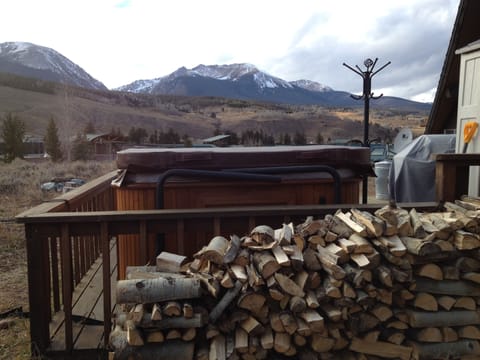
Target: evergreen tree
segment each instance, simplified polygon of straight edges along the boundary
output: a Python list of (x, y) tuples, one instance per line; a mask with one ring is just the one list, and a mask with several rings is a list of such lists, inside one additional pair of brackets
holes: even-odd
[(75, 139), (73, 144), (72, 151), (72, 160), (76, 161), (77, 160), (85, 160), (83, 161), (89, 160), (92, 158), (92, 154), (93, 152), (89, 143), (86, 138), (84, 134), (78, 134)]
[(4, 161), (8, 163), (13, 161), (16, 157), (23, 158), (24, 149), (23, 140), (25, 135), (26, 127), (24, 122), (19, 118), (11, 113), (7, 113), (4, 118), (0, 131), (1, 138), (3, 139), (4, 145)]
[(295, 145), (305, 145), (307, 142), (306, 135), (303, 133), (297, 131), (294, 136), (294, 137), (293, 141)]
[(51, 157), (52, 161), (56, 162), (62, 160), (63, 156), (61, 148), (61, 144), (58, 133), (58, 129), (54, 120), (52, 116), (49, 122), (44, 140), (46, 153)]

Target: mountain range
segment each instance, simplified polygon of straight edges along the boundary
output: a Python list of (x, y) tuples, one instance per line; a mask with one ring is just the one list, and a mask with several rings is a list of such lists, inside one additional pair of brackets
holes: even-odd
[[(139, 80), (112, 90), (140, 94), (198, 96), (209, 96), (236, 99), (299, 105), (317, 105), (329, 107), (358, 107), (363, 106), (363, 102), (354, 100), (348, 92), (335, 90), (325, 85), (309, 80), (301, 80), (289, 82), (261, 71), (252, 64), (230, 64), (228, 65), (199, 65), (191, 69), (182, 67), (167, 76), (146, 80)], [(63, 83), (94, 90), (108, 90), (105, 85), (91, 76), (80, 67), (53, 49), (23, 42), (9, 42), (0, 44), (0, 72), (11, 73), (22, 76)], [(391, 108), (409, 111), (426, 111), (430, 109), (431, 104), (416, 102), (396, 97), (385, 96), (375, 101), (375, 106), (379, 108)]]

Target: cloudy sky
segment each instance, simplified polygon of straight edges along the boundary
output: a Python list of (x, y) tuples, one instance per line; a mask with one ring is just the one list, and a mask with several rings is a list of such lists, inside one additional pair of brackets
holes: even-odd
[(408, 98), (420, 101), (432, 101), (434, 96), (460, 0), (246, 0), (7, 0), (0, 4), (0, 42), (23, 41), (52, 48), (67, 57), (111, 89), (139, 79), (151, 79), (167, 75), (182, 66), (190, 68), (200, 65), (249, 63), (270, 74), (289, 81), (308, 78), (336, 89), (360, 94), (362, 83), (360, 76), (343, 66), (343, 62), (352, 66), (359, 65), (362, 69), (365, 58), (378, 58), (377, 69), (390, 60), (392, 64), (374, 76), (372, 89), (375, 93)]

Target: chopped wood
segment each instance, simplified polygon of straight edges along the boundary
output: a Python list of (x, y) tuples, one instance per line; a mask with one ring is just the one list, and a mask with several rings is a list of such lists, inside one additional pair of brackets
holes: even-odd
[(407, 248), (406, 247), (402, 241), (397, 235), (393, 235), (388, 237), (384, 236), (379, 237), (378, 240), (388, 247), (389, 252), (393, 255), (398, 257), (402, 256), (407, 252)]
[(477, 326), (470, 325), (466, 326), (463, 326), (458, 329), (458, 337), (462, 338), (480, 340), (480, 328)]
[(414, 340), (424, 342), (439, 343), (443, 342), (443, 335), (440, 329), (435, 327), (428, 327), (416, 330), (415, 330), (411, 332), (411, 336), (413, 336)]
[(290, 266), (290, 259), (285, 253), (280, 245), (275, 245), (271, 250), (277, 262), (280, 266), (286, 267)]
[(165, 339), (168, 340), (181, 339), (182, 335), (181, 332), (177, 329), (171, 329), (166, 332)]
[(262, 307), (266, 300), (265, 296), (259, 293), (251, 292), (245, 292), (240, 295), (240, 296), (237, 301), (237, 306), (242, 309), (248, 310), (252, 312)]
[(438, 304), (436, 298), (432, 295), (428, 293), (422, 292), (416, 294), (414, 302), (414, 307), (420, 309), (428, 311), (438, 311)]
[(476, 307), (476, 302), (473, 297), (472, 297), (462, 296), (464, 297), (457, 298), (455, 303), (453, 307), (459, 309), (471, 310), (475, 310), (477, 306)]
[(365, 226), (370, 235), (372, 235), (376, 237), (380, 237), (383, 233), (385, 226), (385, 224), (383, 220), (368, 212), (355, 209), (351, 209), (352, 214), (354, 218), (360, 223)]
[(127, 333), (127, 339), (128, 345), (133, 346), (142, 346), (144, 345), (144, 341), (142, 336), (140, 332), (137, 328), (135, 324), (132, 320), (127, 320), (124, 325), (126, 329)]
[(349, 240), (355, 244), (355, 247), (353, 252), (356, 254), (368, 254), (373, 252), (373, 248), (371, 242), (366, 239), (366, 238), (361, 236), (358, 234), (353, 234), (349, 237), (348, 241)]
[(226, 358), (226, 345), (225, 336), (224, 336), (220, 334), (216, 336), (210, 341), (209, 358), (209, 360), (225, 360)]
[(245, 353), (248, 352), (248, 334), (243, 328), (239, 327), (238, 326), (235, 330), (235, 350), (241, 353)]
[(272, 349), (274, 345), (273, 333), (271, 328), (267, 326), (265, 329), (265, 330), (261, 336), (260, 341), (262, 348), (267, 349), (265, 350)]
[(163, 251), (156, 258), (156, 271), (160, 272), (164, 272), (177, 273), (181, 271), (182, 267), (187, 261), (187, 257), (184, 256)]
[(416, 271), (417, 275), (435, 280), (443, 280), (443, 272), (441, 268), (441, 267), (436, 264), (432, 263), (430, 263), (422, 266)]
[(336, 279), (343, 279), (345, 276), (345, 272), (342, 267), (337, 264), (338, 260), (338, 256), (332, 253), (325, 248), (321, 246), (317, 246), (317, 251), (316, 255), (322, 265), (322, 266), (325, 271)]
[(456, 299), (450, 296), (444, 295), (446, 296), (441, 296), (437, 298), (437, 302), (439, 306), (440, 306), (445, 310), (450, 311), (453, 307), (456, 301)]
[(480, 287), (474, 283), (466, 281), (461, 281), (447, 280), (437, 281), (424, 278), (416, 278), (414, 283), (413, 290), (419, 292), (428, 292), (434, 294), (442, 295), (463, 296), (480, 296)]
[(352, 219), (352, 215), (350, 212), (344, 213), (340, 210), (339, 210), (335, 213), (335, 217), (336, 217), (342, 221), (356, 233), (360, 235), (361, 236), (367, 236), (367, 232), (365, 226), (358, 223)]
[(442, 359), (447, 358), (445, 354), (448, 354), (448, 358), (452, 359), (456, 359), (466, 355), (474, 354), (478, 357), (480, 353), (480, 346), (477, 341), (471, 340), (460, 340), (455, 342), (432, 343), (410, 342), (408, 343), (414, 348), (414, 352), (419, 359)]
[(202, 294), (199, 280), (192, 278), (155, 278), (157, 279), (137, 280), (121, 280), (117, 281), (116, 294), (116, 300), (118, 304), (127, 303), (132, 303), (136, 304), (145, 303), (151, 303), (171, 300), (197, 298)]
[(444, 342), (455, 342), (459, 340), (459, 337), (457, 332), (454, 328), (450, 327), (442, 327), (441, 330)]
[(241, 246), (241, 239), (236, 235), (232, 235), (223, 259), (223, 263), (225, 264), (229, 264), (233, 262), (237, 256)]
[(270, 253), (266, 251), (256, 252), (253, 256), (253, 261), (258, 271), (264, 279), (267, 279), (280, 269), (280, 266), (274, 257)]
[(229, 245), (229, 241), (225, 238), (221, 236), (214, 236), (210, 241), (206, 247), (204, 247), (199, 253), (195, 254), (195, 258), (200, 256), (204, 259), (212, 262), (216, 264), (223, 264), (223, 260), (227, 249)]
[(382, 357), (391, 358), (399, 358), (403, 360), (409, 360), (411, 356), (412, 351), (412, 347), (398, 345), (389, 343), (388, 342), (378, 341), (374, 343), (363, 340), (359, 338), (354, 338), (351, 343), (350, 350), (360, 353), (374, 355)]
[(423, 239), (416, 238), (405, 236), (399, 238), (403, 243), (407, 249), (409, 253), (420, 256), (427, 256), (433, 254), (438, 253), (442, 250), (438, 245), (431, 241)]
[(181, 335), (181, 339), (184, 341), (191, 341), (195, 339), (197, 332), (196, 328), (187, 328), (189, 329), (184, 330)]
[(283, 354), (287, 352), (291, 346), (291, 335), (285, 332), (281, 333), (282, 332), (276, 332), (274, 336), (274, 350), (279, 353)]
[(456, 248), (462, 250), (468, 250), (473, 249), (480, 248), (480, 235), (461, 230), (456, 230), (455, 233), (454, 239)]
[(250, 234), (253, 240), (260, 244), (265, 244), (272, 243), (275, 239), (275, 233), (273, 229), (269, 226), (265, 225), (259, 225), (252, 230)]
[(475, 311), (459, 310), (454, 310), (450, 311), (425, 312), (415, 311), (408, 311), (410, 326), (415, 328), (424, 327), (437, 327), (452, 326), (475, 325), (480, 324), (480, 314)]
[(240, 265), (234, 264), (233, 264), (229, 266), (233, 275), (234, 279), (238, 280), (243, 283), (247, 282), (248, 278), (249, 280), (245, 267)]
[(335, 344), (335, 339), (323, 335), (318, 333), (313, 333), (315, 334), (312, 334), (310, 343), (311, 347), (315, 352), (320, 353), (326, 353), (332, 349)]
[(165, 341), (165, 336), (162, 331), (158, 330), (154, 330), (156, 331), (151, 331), (147, 332), (146, 337), (146, 342), (151, 343), (161, 343)]
[(242, 283), (239, 281), (237, 281), (234, 286), (234, 287), (230, 289), (226, 292), (222, 298), (211, 311), (209, 316), (209, 320), (213, 323), (215, 323), (227, 307), (236, 297), (240, 291), (242, 287)]
[(307, 309), (305, 312), (297, 314), (298, 316), (299, 317), (305, 321), (313, 332), (320, 332), (324, 330), (324, 318), (316, 311), (312, 309)]
[(274, 277), (279, 285), (282, 289), (284, 291), (288, 294), (294, 296), (304, 297), (305, 295), (304, 291), (292, 280), (286, 276), (280, 273), (275, 273)]
[(154, 303), (156, 304), (153, 304), (152, 311), (151, 320), (153, 321), (157, 321), (162, 319), (162, 312), (161, 307), (158, 303)]
[(419, 215), (416, 210), (412, 208), (409, 213), (411, 222), (413, 229), (413, 237), (422, 239), (426, 237), (427, 235), (422, 222)]
[(167, 316), (178, 316), (182, 315), (182, 307), (180, 303), (175, 301), (169, 301), (163, 306), (162, 313)]

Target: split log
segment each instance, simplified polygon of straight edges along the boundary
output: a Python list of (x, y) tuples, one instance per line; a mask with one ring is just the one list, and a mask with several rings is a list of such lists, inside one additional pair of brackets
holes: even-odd
[(413, 229), (413, 237), (422, 239), (426, 237), (427, 235), (422, 222), (419, 215), (416, 210), (412, 208), (409, 213), (411, 222)]
[(385, 236), (378, 237), (378, 240), (386, 246), (391, 254), (398, 257), (402, 256), (407, 252), (407, 248), (401, 240), (397, 235), (387, 237)]
[(312, 309), (307, 309), (305, 312), (297, 314), (297, 316), (304, 320), (308, 325), (310, 329), (314, 332), (322, 332), (324, 329), (324, 320), (322, 316), (316, 311)]
[(457, 331), (451, 327), (442, 327), (441, 330), (444, 342), (455, 342), (459, 340), (459, 337)]
[(283, 267), (287, 267), (290, 266), (290, 258), (286, 255), (281, 246), (277, 245), (276, 244), (271, 250), (278, 264)]
[(456, 301), (456, 299), (450, 296), (445, 295), (445, 296), (438, 297), (437, 300), (438, 305), (442, 307), (444, 310), (449, 311), (452, 309)]
[(276, 352), (281, 353), (283, 354), (287, 352), (291, 346), (291, 337), (288, 333), (284, 332), (285, 333), (280, 333), (276, 332), (274, 336), (274, 347), (273, 347)]
[(223, 261), (224, 264), (229, 264), (233, 262), (237, 256), (240, 249), (241, 243), (241, 242), (240, 238), (236, 235), (232, 235), (224, 256)]
[(318, 353), (326, 353), (330, 351), (333, 347), (335, 344), (335, 339), (331, 338), (320, 333), (313, 333), (311, 337), (310, 345), (313, 350)]
[(253, 261), (258, 271), (264, 279), (267, 279), (279, 270), (280, 266), (274, 257), (270, 253), (266, 251), (261, 251), (263, 252), (258, 252), (254, 253), (253, 257)]
[(426, 292), (434, 294), (442, 295), (463, 296), (480, 296), (480, 287), (471, 282), (465, 281), (444, 280), (440, 281), (431, 280), (423, 278), (416, 278), (413, 287), (412, 291), (422, 292)]
[(193, 359), (194, 355), (195, 346), (193, 342), (175, 341), (166, 341), (160, 346), (157, 344), (146, 344), (141, 347), (128, 347), (119, 353), (114, 355), (116, 360), (126, 360), (135, 358), (135, 359), (139, 358), (143, 360), (168, 360), (172, 359), (179, 360), (189, 360)]
[(261, 336), (260, 341), (262, 348), (267, 350), (272, 349), (274, 345), (274, 341), (272, 329), (271, 328), (267, 326), (265, 329), (265, 330)]
[(225, 238), (221, 236), (214, 236), (210, 241), (207, 246), (203, 248), (200, 252), (194, 255), (195, 257), (199, 256), (207, 260), (219, 265), (223, 264), (224, 257), (229, 245), (229, 241)]
[(365, 226), (360, 224), (352, 219), (352, 215), (350, 212), (344, 213), (340, 210), (338, 210), (335, 214), (335, 216), (343, 222), (354, 231), (354, 232), (363, 237), (367, 236), (367, 234)]
[(467, 250), (480, 248), (480, 236), (477, 234), (472, 233), (461, 230), (456, 230), (454, 239), (456, 248), (460, 250)]
[(458, 336), (461, 338), (480, 340), (480, 330), (478, 326), (468, 325), (469, 326), (464, 326), (459, 328), (458, 331)]
[[(226, 358), (226, 341), (224, 336), (220, 334), (216, 336), (210, 341), (209, 358), (209, 360), (225, 360)], [(174, 356), (170, 358), (174, 359)]]
[(138, 346), (142, 346), (144, 345), (144, 341), (142, 336), (140, 332), (137, 328), (135, 324), (132, 320), (126, 320), (124, 326), (127, 332), (127, 341), (128, 345), (136, 347)]
[(338, 260), (338, 256), (332, 253), (325, 248), (321, 246), (317, 246), (317, 252), (316, 254), (318, 259), (322, 265), (323, 269), (335, 279), (343, 279), (345, 276), (345, 272), (342, 267), (337, 264)]
[(215, 323), (230, 303), (236, 298), (242, 287), (242, 283), (238, 280), (235, 284), (235, 286), (227, 291), (222, 298), (211, 311), (209, 317), (210, 322)]
[(167, 316), (178, 316), (182, 315), (182, 308), (181, 304), (175, 301), (170, 301), (166, 303), (165, 304), (162, 309), (162, 313)]
[(240, 327), (235, 328), (235, 350), (241, 353), (247, 353), (248, 351), (248, 333)]
[(275, 273), (274, 277), (277, 282), (282, 289), (282, 290), (288, 294), (293, 296), (304, 297), (305, 295), (304, 291), (292, 280), (286, 276), (280, 273)]
[(353, 234), (347, 239), (349, 240), (355, 244), (355, 248), (353, 252), (356, 254), (368, 254), (372, 252), (373, 252), (373, 248), (371, 242), (366, 239), (366, 238), (361, 236), (357, 234)]
[(251, 312), (254, 312), (259, 309), (263, 306), (266, 300), (265, 296), (263, 294), (250, 291), (249, 292), (245, 292), (241, 294), (237, 301), (237, 305), (239, 308), (247, 310)]
[(181, 270), (183, 265), (187, 262), (187, 258), (184, 256), (163, 251), (156, 258), (156, 271), (161, 272), (179, 273)]
[(409, 253), (419, 256), (427, 256), (432, 254), (439, 253), (441, 250), (439, 246), (433, 242), (428, 240), (409, 237), (404, 236), (399, 239), (403, 242)]
[(416, 272), (417, 275), (435, 280), (443, 280), (443, 272), (439, 265), (432, 263), (422, 265)]
[(470, 325), (476, 325), (480, 324), (480, 314), (475, 311), (457, 310), (448, 311), (427, 312), (413, 311), (409, 310), (407, 313), (409, 317), (409, 323), (412, 328), (434, 327), (457, 326)]
[(417, 329), (413, 329), (413, 330), (409, 332), (410, 338), (414, 338), (416, 341), (425, 342), (435, 343), (439, 343), (443, 342), (443, 335), (440, 329), (435, 327), (426, 327), (428, 328)]
[(383, 233), (385, 226), (385, 224), (383, 220), (365, 211), (355, 209), (351, 209), (351, 212), (355, 220), (365, 226), (368, 232), (375, 237), (380, 237)]
[[(194, 314), (193, 318), (185, 318), (182, 316), (176, 317), (172, 317), (164, 318), (158, 321), (152, 321), (150, 313), (145, 313), (141, 322), (136, 327), (143, 328), (154, 328), (162, 330), (172, 328), (188, 328), (193, 327), (197, 328), (202, 327), (207, 323), (207, 316), (203, 312), (199, 312)], [(121, 313), (116, 315), (116, 324), (123, 326), (127, 322), (128, 315), (124, 313)]]
[(428, 311), (438, 311), (438, 304), (436, 298), (432, 295), (428, 293), (423, 292), (419, 292), (421, 293), (416, 294), (414, 302), (414, 307), (417, 308)]
[(156, 279), (138, 280), (121, 280), (117, 281), (116, 294), (116, 300), (118, 304), (129, 303), (152, 303), (170, 300), (198, 298), (202, 294), (199, 280), (192, 278), (171, 278), (169, 279), (161, 278)]
[(434, 343), (424, 343), (408, 342), (413, 348), (414, 355), (416, 353), (416, 358), (425, 359), (450, 359), (459, 358), (465, 355), (475, 354), (476, 355), (480, 354), (480, 346), (477, 341), (469, 340), (461, 340), (456, 342)]
[(153, 304), (152, 309), (151, 320), (153, 321), (157, 321), (162, 319), (162, 311), (160, 306), (158, 303), (154, 303), (156, 304)]
[(162, 331), (158, 330), (152, 330), (154, 331), (150, 331), (146, 332), (146, 342), (149, 343), (163, 343), (165, 340), (165, 336)]
[(360, 353), (373, 355), (388, 358), (399, 358), (403, 360), (408, 360), (411, 358), (412, 348), (407, 346), (403, 346), (380, 341), (374, 343), (363, 340), (358, 338), (354, 338), (351, 343), (350, 350)]

